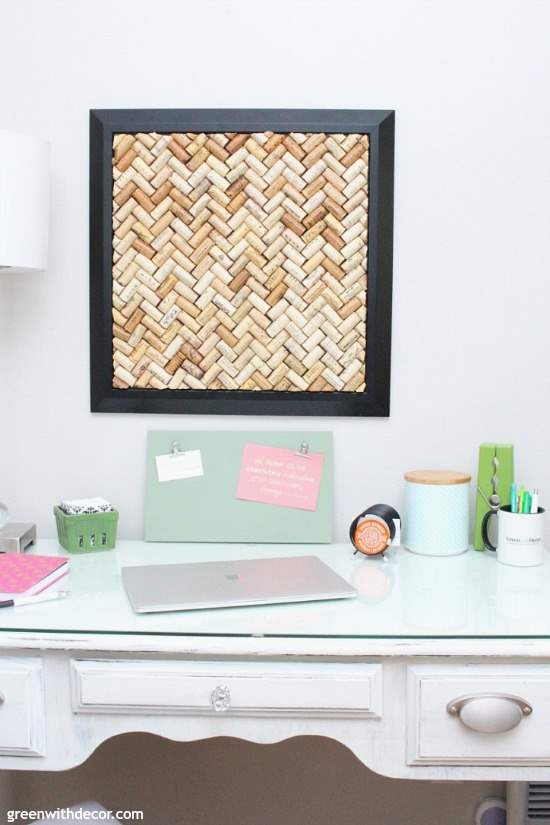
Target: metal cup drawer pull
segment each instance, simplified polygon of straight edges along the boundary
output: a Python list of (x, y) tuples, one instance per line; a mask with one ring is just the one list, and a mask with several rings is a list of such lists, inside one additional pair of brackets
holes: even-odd
[(448, 703), (447, 712), (453, 716), (457, 716), (464, 726), (480, 733), (503, 733), (511, 730), (517, 726), (525, 716), (532, 714), (533, 708), (527, 701), (517, 696), (506, 694), (481, 693), (460, 697)]
[(231, 700), (230, 689), (226, 686), (220, 685), (213, 690), (210, 696), (210, 703), (215, 712), (223, 712), (229, 708)]

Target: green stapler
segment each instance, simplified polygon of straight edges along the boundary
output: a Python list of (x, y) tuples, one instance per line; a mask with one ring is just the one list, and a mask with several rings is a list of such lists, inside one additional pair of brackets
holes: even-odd
[(513, 458), (513, 444), (501, 444), (485, 443), (480, 445), (476, 497), (476, 511), (474, 545), (475, 550), (484, 550), (484, 544), (481, 531), (482, 522), (486, 513), (491, 510), (495, 510), (504, 505), (510, 504), (510, 493), (511, 485), (514, 479)]

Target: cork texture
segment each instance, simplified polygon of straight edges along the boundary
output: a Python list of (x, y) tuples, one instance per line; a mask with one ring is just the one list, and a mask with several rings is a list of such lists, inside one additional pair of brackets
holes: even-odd
[(365, 388), (369, 139), (361, 134), (236, 133), (152, 134), (115, 134), (113, 146), (113, 387), (125, 389), (313, 391), (317, 392), (363, 392)]

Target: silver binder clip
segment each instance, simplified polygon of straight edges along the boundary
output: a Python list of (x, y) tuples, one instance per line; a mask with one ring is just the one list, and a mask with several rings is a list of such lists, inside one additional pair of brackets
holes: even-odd
[(170, 453), (171, 457), (176, 457), (184, 454), (185, 450), (181, 449), (180, 445), (178, 441), (172, 441), (170, 447)]
[(295, 455), (304, 458), (310, 458), (309, 448), (309, 444), (304, 441), (300, 443), (299, 450), (295, 452)]

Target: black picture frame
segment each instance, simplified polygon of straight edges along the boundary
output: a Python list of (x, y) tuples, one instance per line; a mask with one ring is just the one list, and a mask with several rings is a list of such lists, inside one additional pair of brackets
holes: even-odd
[[(110, 413), (155, 413), (314, 416), (388, 416), (390, 411), (390, 390), (394, 162), (394, 110), (301, 110), (185, 109), (147, 110), (90, 110), (90, 321), (91, 411)], [(369, 187), (366, 392), (327, 392), (295, 391), (117, 389), (112, 386), (113, 364), (112, 328), (112, 150), (114, 133), (160, 132), (297, 132), (360, 133), (369, 135)]]

